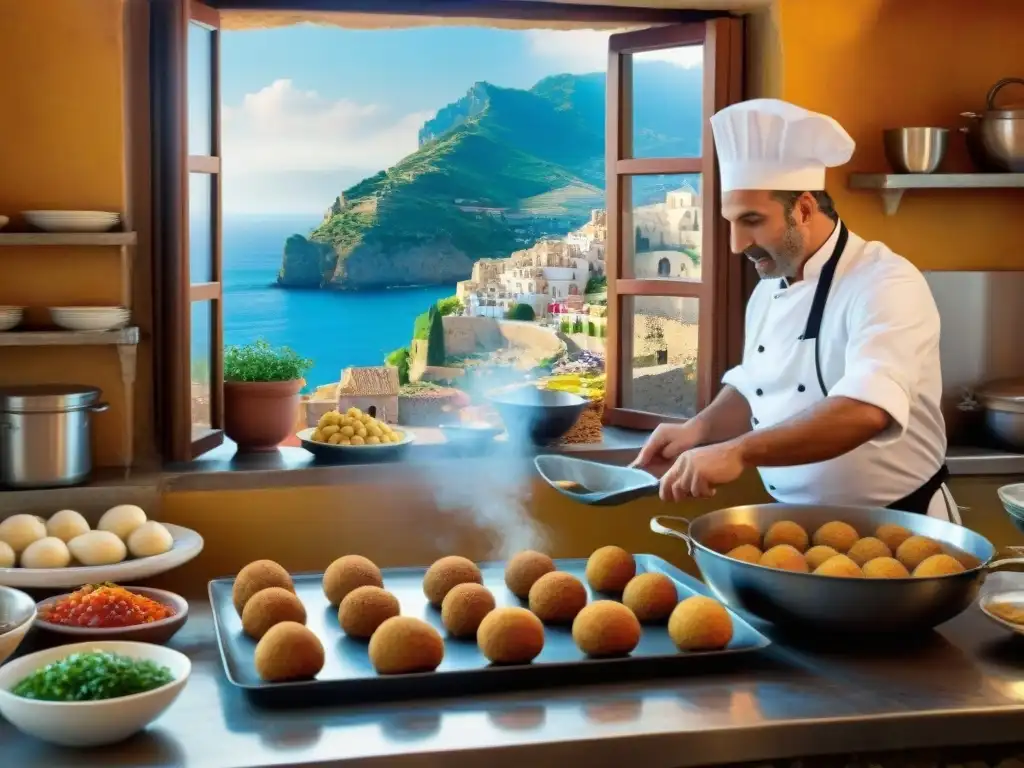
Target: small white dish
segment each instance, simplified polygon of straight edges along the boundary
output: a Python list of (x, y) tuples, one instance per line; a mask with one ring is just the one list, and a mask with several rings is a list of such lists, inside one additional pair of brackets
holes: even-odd
[(103, 640), (108, 641), (130, 641), (163, 644), (170, 640), (184, 625), (187, 620), (189, 607), (187, 602), (183, 597), (168, 591), (145, 587), (125, 586), (124, 589), (168, 606), (174, 611), (174, 615), (164, 619), (140, 625), (106, 628), (74, 626), (50, 623), (42, 618), (47, 609), (56, 602), (68, 597), (70, 593), (55, 596), (36, 603), (36, 612), (35, 625), (38, 629), (65, 636), (71, 641)]
[(121, 307), (50, 307), (49, 311), (54, 324), (64, 329), (78, 331), (106, 331), (124, 327), (130, 321), (130, 311)]
[(77, 589), (83, 585), (108, 581), (120, 584), (139, 582), (174, 569), (190, 561), (200, 554), (204, 545), (203, 539), (196, 531), (168, 523), (163, 523), (174, 539), (173, 548), (166, 553), (143, 558), (125, 560), (114, 565), (98, 566), (73, 566), (52, 569), (0, 568), (0, 584), (23, 589)]
[(991, 604), (996, 603), (1008, 603), (1024, 607), (1024, 591), (996, 591), (979, 597), (978, 605), (984, 615), (994, 622), (1014, 633), (1020, 635), (1024, 635), (1024, 625), (1016, 624), (1005, 619), (991, 612)]
[[(191, 663), (188, 657), (177, 651), (158, 645), (130, 642), (95, 641), (61, 646), (33, 653), (10, 662), (0, 669), (0, 714), (19, 730), (46, 742), (72, 747), (96, 747), (120, 742), (144, 729), (161, 715), (174, 701), (183, 689), (191, 673)], [(148, 660), (169, 669), (174, 678), (172, 682), (148, 692), (99, 701), (75, 702), (56, 702), (28, 699), (14, 695), (11, 691), (18, 683), (40, 668), (76, 653), (86, 653), (99, 651), (120, 654), (138, 660)]]
[(120, 222), (120, 214), (111, 212), (91, 211), (25, 211), (21, 213), (28, 223), (44, 231), (53, 232), (107, 232)]
[(20, 307), (0, 307), (0, 332), (9, 331), (17, 327), (22, 322), (24, 314), (24, 308)]
[(32, 626), (36, 616), (35, 606), (31, 597), (25, 593), (18, 590), (6, 587), (0, 587), (0, 627), (15, 624), (13, 628), (0, 633), (0, 666), (14, 653)]

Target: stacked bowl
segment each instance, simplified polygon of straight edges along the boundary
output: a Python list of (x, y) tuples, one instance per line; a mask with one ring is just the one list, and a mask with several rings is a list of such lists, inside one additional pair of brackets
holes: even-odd
[(1000, 487), (997, 492), (1000, 499), (1006, 511), (1014, 525), (1024, 533), (1024, 483), (1017, 483)]
[(22, 307), (5, 306), (0, 306), (0, 332), (12, 330), (20, 324), (23, 318), (24, 310)]
[(108, 232), (120, 223), (120, 214), (111, 212), (91, 211), (37, 211), (22, 211), (23, 216), (30, 225), (47, 232)]
[(63, 329), (75, 331), (106, 331), (122, 328), (127, 325), (130, 319), (130, 311), (122, 307), (50, 307), (49, 311), (54, 324)]

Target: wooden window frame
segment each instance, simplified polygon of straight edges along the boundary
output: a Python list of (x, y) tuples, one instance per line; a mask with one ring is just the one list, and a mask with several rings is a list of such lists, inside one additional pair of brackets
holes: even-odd
[[(169, 0), (151, 5), (151, 74), (154, 156), (154, 259), (157, 357), (156, 372), (157, 417), (164, 459), (174, 462), (187, 461), (223, 443), (223, 357), (222, 254), (220, 62), (220, 11), (195, 0)], [(188, 38), (191, 23), (210, 29), (209, 113), (210, 117), (209, 155), (189, 155), (188, 94)], [(210, 427), (196, 429), (192, 423), (191, 330), (191, 306), (196, 301), (210, 301)], [(210, 175), (210, 279), (192, 283), (190, 267), (190, 215), (189, 180), (194, 173)]]
[[(716, 18), (705, 22), (658, 27), (613, 35), (609, 42), (606, 112), (606, 202), (607, 220), (606, 271), (608, 278), (608, 326), (612, 332), (607, 336), (605, 423), (635, 429), (650, 429), (660, 423), (686, 421), (683, 417), (651, 413), (624, 407), (632, 377), (633, 319), (623, 311), (629, 297), (644, 296), (691, 298), (698, 299), (697, 410), (707, 406), (715, 394), (728, 364), (738, 358), (742, 345), (744, 291), (741, 261), (730, 255), (728, 227), (721, 216), (717, 161), (709, 119), (717, 111), (742, 99), (742, 20), (735, 18)], [(626, 180), (636, 175), (701, 174), (701, 280), (635, 279), (631, 259), (626, 258), (623, 203)], [(636, 53), (703, 44), (702, 148), (700, 157), (632, 158), (632, 55)]]

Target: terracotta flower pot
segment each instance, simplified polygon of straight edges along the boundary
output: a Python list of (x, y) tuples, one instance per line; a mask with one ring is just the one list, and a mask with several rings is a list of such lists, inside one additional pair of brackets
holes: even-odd
[(292, 434), (295, 426), (303, 380), (298, 379), (289, 381), (267, 382), (248, 382), (226, 381), (224, 385), (224, 420), (226, 436), (236, 443), (239, 452), (259, 452), (276, 450), (281, 443)]

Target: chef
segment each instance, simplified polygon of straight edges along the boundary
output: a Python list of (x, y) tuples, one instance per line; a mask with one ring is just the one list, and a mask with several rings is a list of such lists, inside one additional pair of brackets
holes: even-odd
[(958, 510), (945, 484), (946, 431), (941, 411), (940, 320), (933, 297), (921, 272), (882, 243), (864, 241), (841, 222), (825, 189), (825, 169), (844, 165), (852, 155), (855, 143), (835, 120), (776, 99), (756, 99), (727, 107), (710, 119), (720, 166), (723, 216), (730, 222), (732, 251), (751, 260), (761, 278), (746, 309), (743, 361), (724, 375), (722, 390), (709, 406), (684, 424), (660, 424), (644, 446), (633, 465), (660, 470), (671, 461), (660, 482), (663, 501), (712, 496), (718, 486), (737, 480), (746, 468), (756, 466), (769, 493), (781, 502), (889, 507), (960, 522)]

